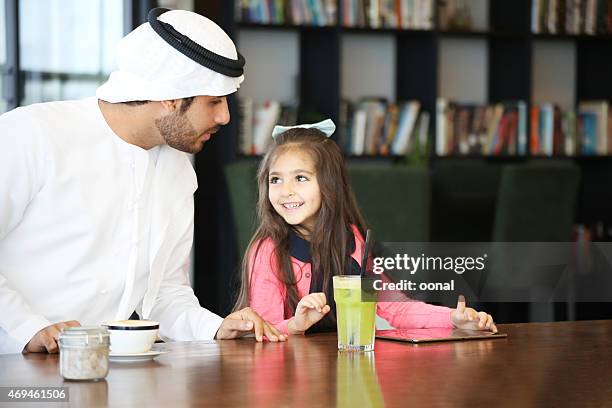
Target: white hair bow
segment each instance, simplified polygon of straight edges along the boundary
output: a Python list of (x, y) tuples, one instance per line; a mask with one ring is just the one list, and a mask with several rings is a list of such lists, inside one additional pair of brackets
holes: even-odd
[(314, 128), (324, 133), (328, 138), (332, 135), (336, 129), (334, 122), (330, 119), (327, 119), (320, 122), (312, 124), (301, 124), (293, 126), (284, 126), (276, 125), (272, 132), (272, 139), (284, 132), (291, 129), (296, 128), (303, 128), (307, 129), (310, 128)]

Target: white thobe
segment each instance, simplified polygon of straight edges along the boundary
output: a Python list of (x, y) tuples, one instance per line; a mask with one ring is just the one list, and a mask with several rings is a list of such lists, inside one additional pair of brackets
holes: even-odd
[(0, 353), (20, 352), (36, 332), (53, 323), (75, 319), (85, 325), (97, 325), (105, 321), (128, 318), (135, 309), (144, 317), (159, 321), (161, 337), (174, 340), (212, 339), (223, 319), (201, 307), (188, 282), (188, 265), (193, 233), (193, 193), (197, 187), (194, 171), (186, 155), (165, 145), (147, 151), (127, 143), (113, 133), (104, 120), (94, 97), (82, 100), (46, 103), (20, 108), (0, 116)]

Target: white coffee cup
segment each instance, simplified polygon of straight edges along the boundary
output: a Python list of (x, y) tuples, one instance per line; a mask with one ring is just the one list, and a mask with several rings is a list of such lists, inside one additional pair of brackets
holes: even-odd
[(146, 320), (123, 320), (103, 323), (108, 329), (110, 336), (110, 352), (114, 354), (129, 354), (144, 353), (150, 351), (152, 346), (156, 340), (159, 329), (159, 323), (154, 321)]

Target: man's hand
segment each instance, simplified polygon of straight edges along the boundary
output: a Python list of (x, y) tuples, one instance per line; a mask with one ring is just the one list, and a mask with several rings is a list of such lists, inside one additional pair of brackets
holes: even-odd
[(484, 312), (477, 312), (475, 309), (466, 307), (465, 299), (463, 295), (460, 295), (458, 301), (456, 309), (451, 312), (451, 319), (453, 326), (460, 329), (477, 330), (487, 330), (496, 333), (497, 329), (494, 323), (492, 316)]
[(280, 332), (270, 323), (264, 320), (255, 312), (250, 307), (246, 307), (227, 316), (223, 321), (215, 336), (215, 339), (232, 339), (244, 336), (250, 333), (255, 333), (255, 337), (257, 341), (262, 342), (264, 334), (271, 342), (286, 341), (287, 337)]
[(58, 343), (57, 343), (59, 334), (62, 328), (67, 327), (80, 326), (80, 322), (72, 320), (53, 324), (42, 329), (36, 333), (24, 348), (24, 352), (39, 352), (58, 353)]
[(330, 306), (326, 303), (326, 297), (325, 293), (314, 293), (303, 297), (297, 305), (294, 317), (289, 322), (288, 327), (290, 334), (301, 334), (324, 317), (330, 310)]

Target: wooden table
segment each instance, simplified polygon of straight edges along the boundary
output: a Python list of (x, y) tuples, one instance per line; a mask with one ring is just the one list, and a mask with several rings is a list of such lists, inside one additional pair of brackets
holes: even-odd
[[(504, 339), (415, 345), (377, 340), (375, 353), (339, 353), (336, 348), (336, 337), (332, 334), (293, 337), (286, 343), (256, 343), (251, 339), (210, 342), (170, 343), (158, 345), (169, 352), (153, 361), (137, 363), (112, 363), (107, 379), (94, 383), (64, 382), (59, 375), (58, 355), (37, 354), (0, 356), (0, 386), (69, 386), (70, 406), (87, 407), (102, 406), (166, 407), (199, 406), (308, 407), (429, 406), (594, 407), (612, 406), (612, 321), (552, 323), (500, 325), (500, 330), (510, 335)], [(3, 406), (27, 407), (33, 404), (22, 403)], [(37, 406), (49, 407), (55, 405), (48, 402)]]

